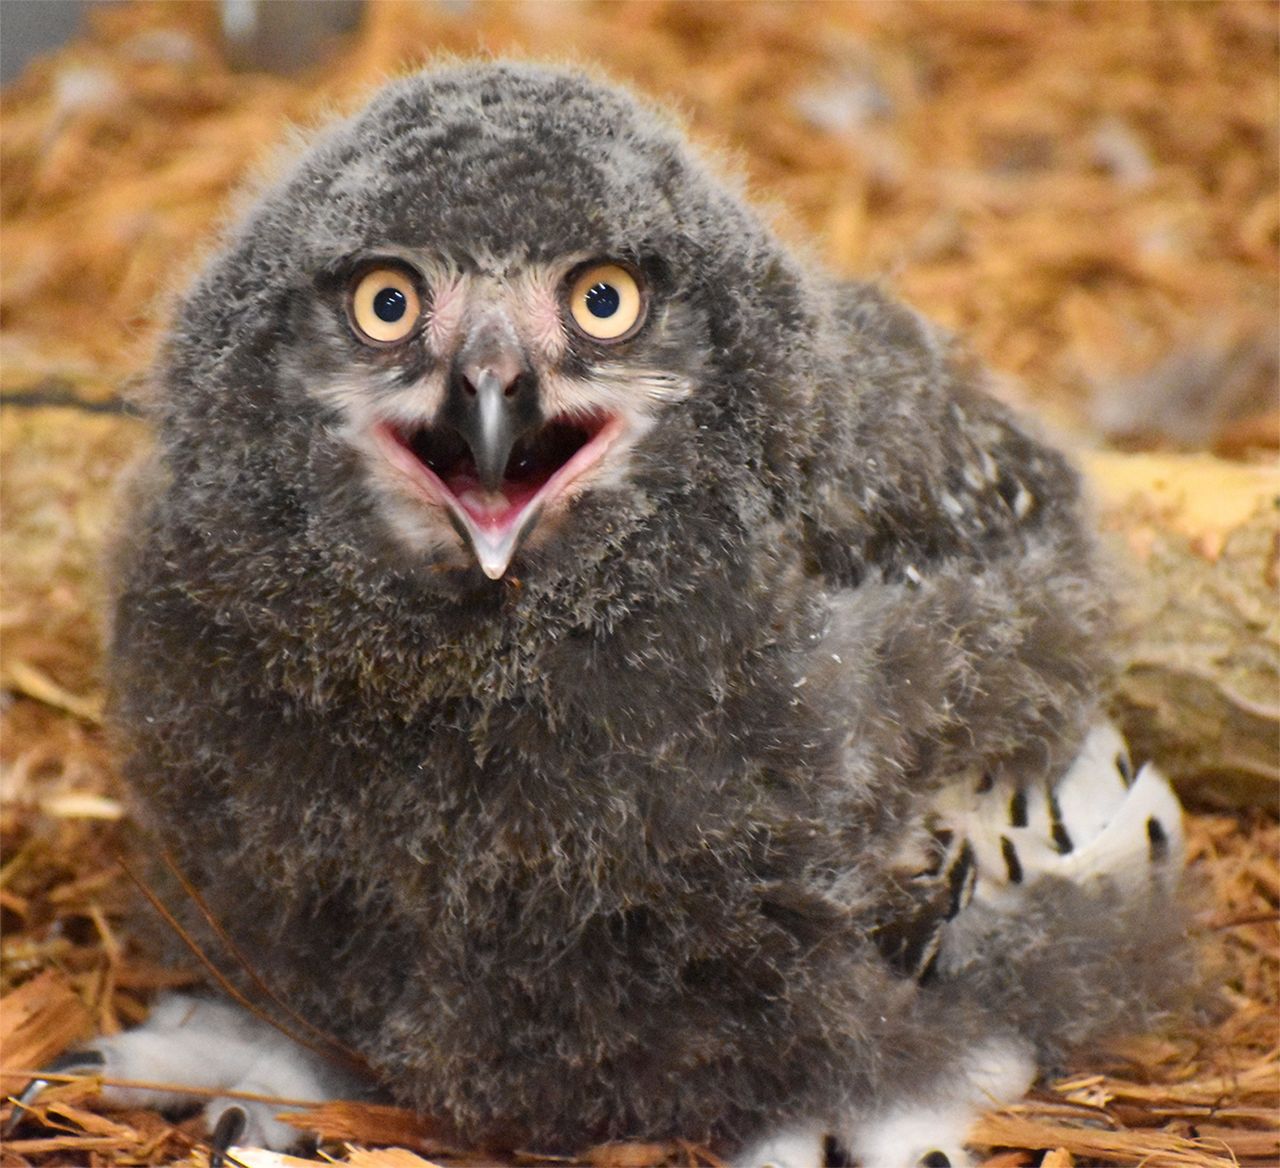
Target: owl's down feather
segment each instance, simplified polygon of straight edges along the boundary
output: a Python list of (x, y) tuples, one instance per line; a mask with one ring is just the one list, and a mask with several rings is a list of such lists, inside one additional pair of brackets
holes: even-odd
[[(1110, 601), (1072, 469), (980, 389), (979, 378), (924, 321), (868, 284), (840, 282), (781, 244), (730, 182), (712, 172), (665, 116), (616, 88), (567, 70), (489, 62), (431, 70), (390, 84), (357, 116), (329, 127), (253, 205), (181, 303), (154, 380), (155, 455), (135, 483), (133, 516), (121, 544), (110, 662), (113, 719), (141, 816), (277, 998), (361, 1055), (378, 1089), (472, 1143), (568, 1152), (609, 1139), (705, 1139), (740, 1164), (816, 1165), (831, 1132), (865, 1165), (963, 1162), (963, 1131), (977, 1108), (1015, 1096), (1072, 1050), (1156, 1020), (1188, 973), (1177, 891), (1181, 839), (1176, 800), (1152, 770), (1137, 778), (1098, 712)], [(184, 1015), (240, 1051), (212, 1086), (261, 1081), (284, 1040), (206, 1001)], [(136, 1070), (151, 1029), (100, 1044), (109, 1065)], [(226, 953), (192, 906), (189, 927), (212, 954)]]

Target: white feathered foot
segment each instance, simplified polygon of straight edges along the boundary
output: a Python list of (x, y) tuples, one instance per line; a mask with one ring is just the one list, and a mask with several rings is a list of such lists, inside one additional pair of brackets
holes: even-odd
[[(63, 1056), (56, 1069), (63, 1072), (83, 1070), (109, 1079), (174, 1085), (172, 1089), (159, 1090), (103, 1084), (103, 1099), (109, 1106), (171, 1110), (190, 1104), (194, 1096), (181, 1088), (264, 1096), (307, 1104), (363, 1094), (359, 1081), (232, 1003), (172, 993), (159, 997), (145, 1023), (126, 1032), (97, 1039), (92, 1047)], [(296, 1107), (226, 1096), (213, 1097), (202, 1109), (209, 1130), (215, 1134), (213, 1165), (220, 1161), (228, 1145), (237, 1144), (283, 1150), (299, 1142), (303, 1133), (275, 1118), (278, 1112)], [(28, 1103), (44, 1084), (38, 1079), (23, 1094), (21, 1100)]]

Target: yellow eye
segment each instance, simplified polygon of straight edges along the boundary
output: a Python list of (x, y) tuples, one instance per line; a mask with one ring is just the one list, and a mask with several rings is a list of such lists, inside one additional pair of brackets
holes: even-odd
[(377, 268), (367, 272), (356, 281), (351, 294), (349, 313), (354, 326), (363, 339), (378, 343), (393, 343), (404, 339), (415, 327), (421, 312), (420, 298), (412, 280), (406, 272), (393, 268)]
[(621, 339), (635, 331), (643, 319), (645, 307), (644, 297), (634, 276), (620, 265), (604, 263), (587, 267), (574, 279), (569, 296), (569, 307), (574, 322), (580, 331), (592, 339), (606, 341)]

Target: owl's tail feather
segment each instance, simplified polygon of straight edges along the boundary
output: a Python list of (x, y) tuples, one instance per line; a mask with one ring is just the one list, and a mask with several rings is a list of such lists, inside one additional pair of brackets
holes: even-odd
[[(872, 934), (886, 959), (899, 973), (926, 981), (942, 968), (968, 964), (975, 956), (970, 946), (974, 935), (1006, 937), (1005, 953), (1011, 955), (1012, 933), (1021, 931), (1036, 945), (1028, 930), (1037, 914), (1083, 915), (1079, 928), (1048, 931), (1064, 942), (1063, 954), (1078, 946), (1079, 934), (1106, 931), (1087, 922), (1102, 909), (1115, 920), (1128, 913), (1139, 919), (1150, 905), (1175, 900), (1185, 853), (1181, 807), (1164, 777), (1148, 764), (1135, 774), (1121, 735), (1107, 722), (1092, 728), (1073, 764), (1056, 782), (1019, 786), (1014, 776), (966, 775), (936, 797), (929, 823), (939, 849), (922, 869), (903, 866), (898, 883), (907, 893), (906, 902), (893, 904)], [(906, 863), (914, 865), (921, 858), (915, 852)]]
[(1068, 1051), (1112, 1035), (1154, 1025), (1195, 992), (1195, 964), (1188, 938), (1182, 871), (1185, 850), (1181, 806), (1166, 780), (1149, 764), (1135, 773), (1120, 735), (1108, 723), (1094, 726), (1072, 766), (1054, 784), (1018, 786), (1008, 777), (978, 777), (943, 792), (936, 806), (935, 832), (948, 841), (948, 854), (969, 858), (951, 870), (971, 869), (935, 940), (936, 955), (927, 971), (980, 1008), (997, 1006), (999, 1024), (1033, 1044), (1042, 1065), (1052, 1065)]
[(1057, 877), (1088, 889), (1109, 881), (1122, 896), (1140, 895), (1152, 880), (1169, 890), (1176, 882), (1183, 864), (1184, 846), (1181, 806), (1165, 778), (1149, 763), (1135, 774), (1123, 741), (1113, 725), (1101, 722), (1092, 729), (1074, 763), (1056, 784), (1026, 788), (985, 778), (947, 789), (936, 805), (937, 823), (957, 841), (966, 841), (973, 856), (972, 900), (999, 908), (1013, 908), (1029, 887), (1045, 877)]

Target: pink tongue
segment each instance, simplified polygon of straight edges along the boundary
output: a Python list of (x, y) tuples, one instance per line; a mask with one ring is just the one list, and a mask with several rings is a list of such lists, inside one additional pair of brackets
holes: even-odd
[(465, 474), (451, 475), (445, 484), (464, 510), (477, 526), (493, 534), (503, 535), (517, 523), (528, 504), (536, 494), (541, 484), (506, 482), (501, 493), (489, 494), (475, 476)]

